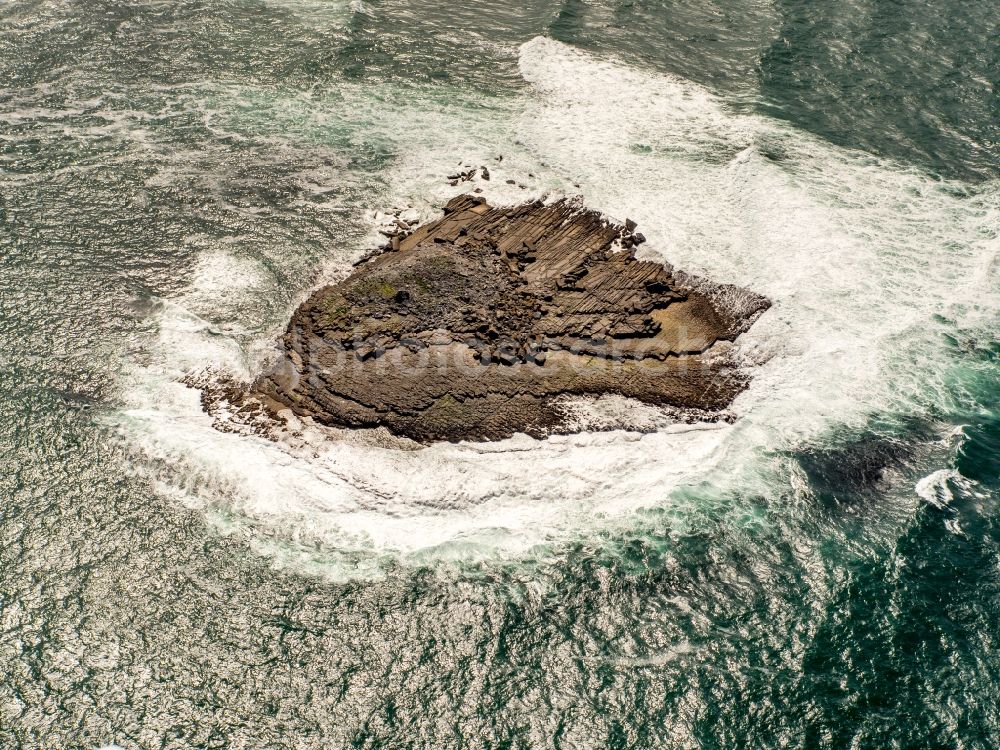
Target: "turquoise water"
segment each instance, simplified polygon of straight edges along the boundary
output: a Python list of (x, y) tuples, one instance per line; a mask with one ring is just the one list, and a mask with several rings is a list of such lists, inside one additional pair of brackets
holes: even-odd
[[(0, 456), (0, 748), (325, 748), (349, 747), (600, 748), (993, 748), (1000, 737), (1000, 409), (1000, 127), (998, 20), (989, 3), (600, 2), (453, 4), (308, 0), (11, 2), (0, 7)], [(494, 201), (580, 192), (592, 207), (639, 221), (652, 249), (682, 268), (758, 289), (776, 303), (739, 345), (755, 381), (735, 405), (735, 425), (496, 444), (403, 450), (371, 438), (298, 429), (277, 442), (215, 429), (179, 378), (205, 369), (248, 377), (261, 365), (294, 305), (318, 283), (340, 276), (377, 238), (375, 212), (407, 207), (428, 218), (455, 190), (445, 180), (459, 162), (490, 165), (494, 180), (481, 186)], [(605, 402), (585, 417), (596, 422), (626, 405)]]

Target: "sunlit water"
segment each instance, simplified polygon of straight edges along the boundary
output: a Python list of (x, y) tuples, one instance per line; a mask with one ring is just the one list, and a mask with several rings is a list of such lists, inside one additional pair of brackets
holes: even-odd
[[(0, 743), (5, 747), (630, 747), (988, 747), (996, 732), (997, 514), (1000, 456), (1000, 214), (986, 7), (953, 8), (955, 38), (941, 37), (935, 12), (904, 23), (880, 8), (844, 3), (834, 12), (793, 4), (448, 8), (431, 4), (268, 2), (10, 3), (0, 37), (3, 226), (1, 410), (5, 505), (0, 520), (0, 655), (9, 676), (0, 686)], [(650, 434), (615, 432), (404, 449), (378, 435), (304, 427), (276, 441), (216, 430), (181, 377), (208, 368), (248, 379), (260, 369), (293, 308), (318, 284), (341, 277), (378, 238), (374, 211), (412, 208), (428, 219), (458, 190), (444, 178), (460, 163), (490, 165), (484, 196), (497, 203), (580, 193), (591, 207), (640, 222), (651, 258), (766, 294), (775, 304), (737, 346), (753, 378), (731, 425), (662, 425)], [(930, 81), (941, 68), (959, 70), (949, 100)], [(583, 410), (590, 424), (623, 405), (610, 399)], [(871, 77), (906, 92), (901, 101), (872, 94)]]

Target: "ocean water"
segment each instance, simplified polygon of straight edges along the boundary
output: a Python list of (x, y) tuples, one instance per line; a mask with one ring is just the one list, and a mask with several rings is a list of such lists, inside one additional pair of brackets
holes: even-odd
[[(990, 3), (606, 1), (461, 5), (417, 0), (89, 0), (8, 0), (0, 19), (0, 748), (25, 748), (993, 748), (1000, 739), (1000, 237), (1000, 24)], [(578, 407), (579, 435), (403, 449), (376, 436), (298, 426), (277, 442), (215, 429), (183, 376), (206, 371), (250, 378), (267, 360), (290, 312), (316, 285), (343, 277), (378, 237), (376, 212), (410, 208), (428, 219), (457, 191), (445, 178), (460, 164), (489, 164), (492, 181), (476, 183), (493, 202), (579, 194), (593, 208), (641, 223), (648, 257), (767, 294), (775, 304), (737, 344), (754, 381), (734, 405), (733, 425), (675, 425), (650, 412), (648, 434), (591, 430), (630, 405), (612, 397)]]

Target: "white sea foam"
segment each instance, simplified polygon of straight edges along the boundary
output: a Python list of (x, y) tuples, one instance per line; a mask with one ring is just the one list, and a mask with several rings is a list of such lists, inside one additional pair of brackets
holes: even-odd
[(939, 469), (920, 479), (913, 490), (923, 501), (941, 511), (949, 511), (944, 520), (944, 524), (950, 533), (957, 535), (965, 535), (961, 525), (960, 514), (955, 507), (956, 493), (962, 498), (977, 501), (986, 500), (989, 496), (978, 483), (965, 477), (959, 472), (953, 469)]
[[(271, 550), (336, 562), (347, 576), (366, 554), (402, 555), (411, 559), (516, 554), (586, 529), (625, 522), (641, 507), (670, 507), (679, 526), (688, 512), (671, 490), (709, 478), (718, 486), (781, 493), (762, 479), (766, 456), (816, 438), (833, 425), (862, 423), (872, 411), (912, 411), (948, 399), (949, 355), (938, 345), (942, 332), (987, 330), (998, 314), (998, 193), (994, 186), (970, 190), (864, 154), (839, 149), (775, 120), (730, 111), (723, 102), (695, 84), (593, 57), (551, 40), (535, 39), (521, 49), (521, 68), (530, 90), (503, 109), (459, 108), (418, 98), (388, 119), (372, 104), (373, 128), (396, 127), (381, 133), (401, 154), (387, 179), (386, 203), (412, 207), (424, 218), (452, 194), (473, 185), (450, 186), (442, 179), (458, 162), (490, 165), (494, 179), (474, 183), (493, 201), (509, 202), (580, 184), (590, 206), (639, 221), (651, 249), (685, 270), (752, 288), (771, 297), (775, 306), (739, 342), (740, 353), (755, 367), (753, 385), (733, 406), (740, 418), (735, 425), (664, 426), (642, 415), (650, 434), (598, 433), (536, 441), (523, 437), (487, 445), (443, 444), (406, 451), (385, 436), (327, 431), (302, 425), (285, 444), (215, 431), (193, 392), (173, 382), (183, 369), (220, 365), (248, 378), (257, 360), (218, 320), (237, 325), (238, 299), (252, 300), (269, 281), (254, 264), (225, 263), (225, 255), (207, 255), (187, 294), (162, 308), (159, 363), (140, 374), (126, 421), (132, 436), (163, 465), (184, 467), (163, 478), (187, 502), (207, 508), (214, 518), (251, 525)], [(622, 404), (610, 403), (580, 415), (595, 423)], [(207, 311), (204, 303), (218, 296), (227, 301)]]
[(940, 469), (924, 477), (916, 484), (915, 491), (926, 502), (938, 508), (943, 509), (949, 507), (954, 499), (954, 495), (949, 485), (950, 481), (961, 481), (961, 476), (956, 470)]

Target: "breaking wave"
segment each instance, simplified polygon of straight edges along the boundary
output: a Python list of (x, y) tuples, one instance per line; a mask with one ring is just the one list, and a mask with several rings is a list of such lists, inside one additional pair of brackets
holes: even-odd
[[(994, 183), (972, 188), (859, 152), (840, 149), (773, 119), (736, 111), (706, 89), (680, 79), (643, 71), (539, 37), (520, 48), (520, 70), (528, 86), (511, 101), (451, 101), (415, 90), (387, 123), (377, 102), (359, 105), (343, 128), (373, 128), (392, 153), (383, 174), (388, 193), (360, 193), (362, 199), (415, 208), (424, 218), (458, 189), (442, 181), (458, 159), (490, 164), (494, 179), (477, 185), (493, 201), (508, 203), (531, 196), (581, 192), (589, 205), (616, 217), (636, 219), (649, 239), (645, 253), (719, 282), (739, 284), (769, 296), (775, 305), (737, 345), (752, 370), (753, 384), (734, 404), (736, 425), (660, 425), (653, 433), (590, 432), (538, 441), (522, 436), (493, 444), (439, 444), (415, 449), (381, 435), (328, 430), (292, 422), (281, 441), (218, 431), (201, 409), (197, 392), (177, 382), (183, 373), (211, 366), (247, 379), (261, 364), (289, 309), (248, 330), (241, 317), (283, 283), (273, 267), (219, 248), (203, 253), (185, 293), (156, 304), (157, 343), (136, 373), (121, 423), (162, 491), (206, 512), (223, 529), (239, 527), (277, 561), (338, 576), (373, 575), (398, 561), (475, 560), (536, 555), (568, 539), (632, 524), (644, 509), (668, 509), (657, 522), (685, 528), (698, 523), (703, 509), (682, 489), (695, 485), (777, 499), (796, 487), (795, 468), (783, 457), (805, 445), (821, 445), (841, 428), (862, 429), (872, 415), (947, 413), (959, 399), (960, 366), (944, 339), (972, 342), (987, 336), (1000, 311), (1000, 193)], [(375, 233), (369, 217), (369, 236), (330, 250), (326, 277), (342, 274)], [(612, 400), (581, 408), (581, 425), (600, 424), (603, 410), (629, 408)], [(915, 491), (926, 498), (940, 482), (927, 480)], [(349, 208), (359, 218), (379, 206), (357, 204)], [(324, 116), (326, 104), (296, 102)]]

